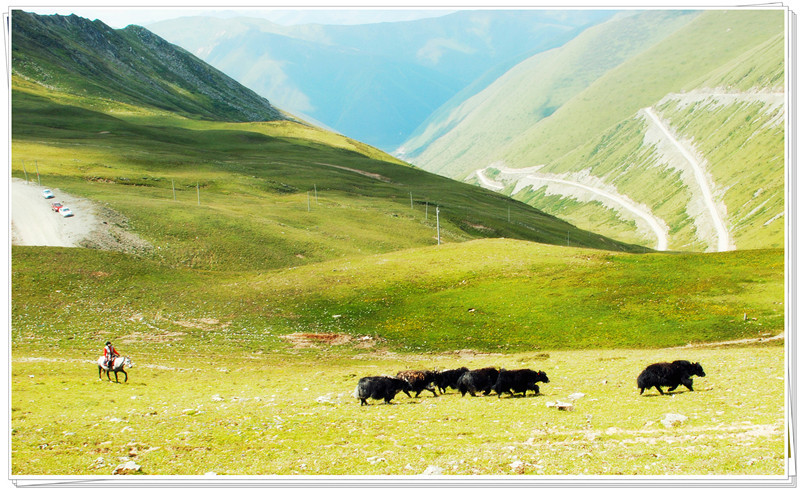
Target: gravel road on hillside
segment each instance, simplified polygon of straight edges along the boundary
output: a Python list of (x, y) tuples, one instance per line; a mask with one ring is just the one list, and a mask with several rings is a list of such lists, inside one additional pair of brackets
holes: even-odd
[(720, 212), (717, 207), (717, 203), (713, 196), (710, 183), (711, 179), (711, 175), (704, 170), (703, 167), (696, 157), (682, 144), (667, 126), (653, 110), (652, 107), (646, 107), (644, 112), (672, 145), (676, 148), (691, 166), (698, 187), (701, 193), (704, 204), (710, 216), (717, 235), (717, 250), (721, 252), (728, 251), (733, 248), (728, 231)]
[[(623, 210), (629, 213), (636, 218), (635, 222), (641, 227), (643, 222), (655, 235), (657, 242), (655, 249), (663, 251), (668, 249), (668, 229), (665, 223), (657, 217), (643, 204), (635, 202), (623, 195), (612, 191), (566, 179), (540, 174), (533, 168), (523, 168), (515, 169), (496, 164), (490, 168), (498, 169), (501, 174), (514, 175), (517, 181), (517, 186), (512, 194), (517, 192), (519, 188), (526, 185), (543, 183), (550, 186), (557, 185), (561, 188), (556, 189), (556, 193), (575, 198), (582, 198), (572, 190), (575, 189), (592, 194), (592, 200), (596, 200), (608, 208)], [(494, 191), (501, 191), (505, 186), (493, 180), (484, 173), (487, 168), (476, 171), (477, 177), (481, 185)]]
[[(86, 200), (68, 195), (56, 188), (51, 188), (56, 196), (52, 199), (44, 199), (41, 192), (45, 187), (19, 179), (13, 178), (11, 182), (11, 209), (12, 241), (13, 245), (76, 247), (99, 227), (100, 221), (96, 216), (92, 204)], [(52, 202), (60, 202), (71, 209), (76, 214), (72, 217), (64, 217), (51, 209)]]

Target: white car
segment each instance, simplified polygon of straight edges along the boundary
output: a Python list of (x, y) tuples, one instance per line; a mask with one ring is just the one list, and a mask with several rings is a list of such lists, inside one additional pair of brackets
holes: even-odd
[(69, 217), (74, 216), (73, 212), (67, 207), (62, 207), (57, 211), (64, 217)]
[(49, 189), (44, 189), (42, 192), (42, 194), (45, 199), (49, 199), (54, 198), (54, 193)]

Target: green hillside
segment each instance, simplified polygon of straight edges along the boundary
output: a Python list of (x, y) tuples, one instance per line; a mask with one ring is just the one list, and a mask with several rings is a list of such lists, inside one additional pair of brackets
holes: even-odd
[(265, 121), (285, 118), (269, 102), (177, 46), (172, 45), (143, 28), (133, 25), (121, 30), (112, 29), (100, 21), (92, 21), (76, 16), (41, 16), (14, 9), (11, 16), (13, 24), (11, 43), (14, 74), (18, 76), (47, 86), (59, 92), (99, 99), (110, 105), (117, 102), (170, 111), (195, 118), (237, 121)]
[[(109, 82), (101, 97), (93, 92), (76, 94), (74, 88), (95, 81), (76, 67), (67, 87), (59, 90), (17, 72), (45, 72), (34, 68), (33, 60), (47, 58), (35, 45), (22, 43), (13, 59), (12, 176), (23, 178), (25, 162), (36, 162), (44, 184), (102, 203), (103, 207), (126, 216), (133, 231), (151, 244), (154, 257), (170, 266), (180, 265), (211, 269), (271, 269), (353, 255), (365, 255), (436, 244), (436, 207), (440, 210), (440, 239), (447, 243), (487, 237), (506, 237), (572, 245), (624, 250), (642, 250), (580, 230), (512, 199), (415, 169), (359, 142), (290, 121), (248, 123), (201, 121), (205, 108), (190, 105), (170, 113), (145, 103), (136, 104)], [(73, 19), (72, 37), (95, 27)], [(86, 46), (88, 58), (97, 57)]]
[[(707, 12), (682, 29), (652, 48), (631, 58), (624, 64), (598, 80), (545, 121), (529, 129), (528, 133), (520, 136), (503, 154), (514, 161), (551, 162), (574, 149), (583, 141), (593, 138), (643, 108), (654, 104), (667, 94), (695, 87), (697, 79), (705, 78), (707, 74), (729, 64), (755, 47), (775, 37), (783, 28), (783, 12), (779, 11), (715, 11)], [(777, 80), (782, 85), (782, 77)]]
[[(75, 195), (87, 197), (129, 218), (132, 230), (153, 245), (152, 253), (166, 264), (215, 269), (270, 269), (352, 255), (370, 254), (436, 244), (436, 206), (440, 208), (441, 238), (445, 243), (500, 236), (562, 243), (569, 234), (572, 245), (606, 247), (612, 249), (636, 249), (581, 230), (508, 198), (395, 163), (372, 159), (360, 153), (362, 145), (292, 123), (236, 125), (173, 120), (163, 115), (157, 125), (141, 122), (138, 115), (114, 117), (76, 107), (52, 103), (43, 97), (15, 89), (12, 175), (23, 179), (23, 165), (37, 163), (44, 184)], [(339, 140), (333, 146), (320, 142), (328, 139)]]
[[(99, 341), (104, 334), (131, 340), (139, 354), (158, 354), (166, 349), (187, 353), (211, 348), (218, 354), (260, 350), (280, 353), (293, 344), (282, 336), (295, 333), (348, 335), (342, 349), (357, 346), (357, 338), (372, 337), (372, 348), (424, 353), (471, 349), (482, 351), (517, 351), (631, 347), (650, 348), (768, 336), (783, 332), (783, 253), (779, 251), (747, 251), (719, 254), (625, 254), (563, 247), (495, 238), (365, 256), (353, 256), (279, 270), (223, 272), (166, 267), (157, 261), (86, 249), (15, 247), (13, 252), (12, 341), (33, 349), (56, 345), (63, 350), (79, 350)], [(40, 286), (58, 283), (58, 288)]]
[[(483, 118), (472, 116), (446, 134), (448, 151), (481, 140), (480, 149), (440, 158), (431, 149), (429, 160), (424, 152), (414, 162), (420, 166), (478, 183), (474, 170), (485, 169), (495, 180), (491, 187), (592, 231), (600, 229), (617, 239), (655, 247), (657, 243), (651, 226), (607, 198), (586, 195), (585, 187), (592, 187), (637, 206), (663, 229), (667, 249), (704, 251), (720, 249), (720, 226), (712, 226), (713, 212), (719, 215), (729, 237), (727, 248), (783, 247), (783, 65), (783, 12), (779, 10), (743, 10), (739, 11), (710, 11), (683, 18), (692, 20), (644, 51), (630, 56), (563, 103), (548, 117), (529, 115), (519, 100), (503, 105), (501, 98), (472, 110), (471, 115), (493, 111), (495, 120), (529, 120), (526, 130), (504, 132), (505, 124), (483, 124)], [(705, 182), (713, 196), (715, 209), (705, 209), (696, 173), (678, 151), (692, 152), (703, 168)], [(522, 72), (528, 80), (538, 79), (540, 70)], [(571, 188), (553, 186), (553, 180), (574, 182)], [(480, 131), (492, 131), (493, 137), (475, 138)], [(581, 51), (578, 38), (566, 47)], [(494, 89), (503, 94), (502, 78)]]
[[(783, 38), (780, 11), (757, 14), (750, 13), (706, 14), (687, 30), (705, 34), (704, 39), (721, 37), (725, 33), (738, 32), (744, 37), (739, 44), (727, 43), (714, 50), (708, 49), (706, 57), (692, 56), (696, 63), (683, 72), (683, 57), (675, 54), (693, 51), (701, 39), (679, 33), (672, 40), (625, 65), (625, 69), (614, 73), (616, 80), (599, 82), (585, 98), (586, 102), (573, 107), (571, 121), (587, 120), (587, 113), (608, 114), (607, 110), (592, 101), (602, 93), (619, 93), (610, 88), (632, 78), (647, 78), (636, 74), (648, 71), (652, 59), (672, 60), (654, 80), (670, 80), (666, 73), (674, 73), (671, 89), (652, 90), (677, 93), (654, 102), (641, 100), (630, 105), (652, 104), (656, 114), (672, 128), (679, 139), (699, 153), (707, 163), (707, 169), (734, 245), (741, 248), (783, 247), (783, 163), (784, 129), (782, 122), (783, 105), (769, 103), (749, 92), (755, 90), (775, 94), (780, 99), (783, 86)], [(699, 198), (691, 192), (691, 179), (665, 162), (664, 148), (647, 137), (652, 125), (640, 112), (613, 125), (598, 135), (576, 132), (578, 124), (562, 120), (563, 127), (569, 127), (574, 140), (590, 140), (582, 145), (565, 147), (563, 154), (539, 171), (555, 173), (574, 172), (585, 168), (637, 202), (645, 202), (669, 227), (670, 249), (715, 250), (715, 237), (702, 214), (695, 214)], [(523, 136), (520, 140), (549, 140), (548, 148), (557, 145), (555, 126), (541, 127), (542, 133)], [(537, 153), (533, 147), (508, 149), (508, 161), (519, 161)], [(583, 219), (570, 219), (569, 213), (556, 213), (576, 224), (584, 224), (597, 218), (591, 214)], [(541, 205), (540, 198), (527, 198), (527, 202), (553, 213), (552, 206)], [(641, 243), (629, 235), (608, 231), (615, 237)], [(710, 71), (700, 67), (713, 66), (712, 59), (719, 68)], [(571, 112), (565, 111), (561, 116), (569, 118)]]
[[(402, 155), (421, 167), (448, 176), (462, 178), (492, 159), (501, 149), (510, 144), (537, 123), (554, 117), (561, 107), (575, 97), (609, 71), (675, 32), (697, 16), (696, 12), (674, 11), (654, 11), (620, 14), (606, 22), (588, 29), (564, 46), (534, 56), (520, 63), (483, 91), (447, 113), (439, 113), (418, 136), (407, 141), (402, 148)], [(539, 162), (540, 158), (531, 158), (531, 162)]]

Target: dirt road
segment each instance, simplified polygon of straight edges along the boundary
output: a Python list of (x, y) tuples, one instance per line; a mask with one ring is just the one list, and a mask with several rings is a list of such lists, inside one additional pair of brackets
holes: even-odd
[[(527, 183), (540, 182), (545, 182), (545, 184), (556, 184), (567, 188), (575, 188), (591, 193), (594, 199), (609, 208), (615, 208), (627, 211), (645, 223), (656, 236), (657, 242), (655, 249), (663, 251), (668, 248), (668, 230), (665, 224), (656, 217), (643, 205), (639, 205), (622, 195), (573, 181), (539, 174), (532, 168), (526, 168), (514, 169), (503, 166), (495, 166), (501, 174), (516, 175), (518, 189)], [(495, 191), (500, 191), (505, 187), (484, 174), (486, 168), (475, 172), (481, 185)], [(558, 191), (561, 195), (568, 195), (578, 198), (567, 190)]]
[[(11, 209), (12, 241), (13, 245), (76, 247), (99, 227), (100, 221), (96, 216), (92, 205), (89, 201), (68, 195), (55, 188), (51, 188), (55, 194), (54, 199), (44, 199), (41, 192), (45, 188), (34, 183), (14, 178), (11, 182)], [(71, 209), (75, 215), (67, 218), (53, 211), (51, 207), (51, 202), (60, 202)]]
[(717, 235), (717, 249), (721, 252), (728, 251), (733, 249), (727, 228), (721, 215), (718, 209), (709, 184), (711, 176), (704, 171), (701, 164), (689, 150), (680, 143), (672, 132), (652, 109), (652, 107), (646, 107), (644, 112), (667, 139), (680, 153), (690, 165), (693, 171), (696, 182), (701, 193), (704, 204), (710, 216)]

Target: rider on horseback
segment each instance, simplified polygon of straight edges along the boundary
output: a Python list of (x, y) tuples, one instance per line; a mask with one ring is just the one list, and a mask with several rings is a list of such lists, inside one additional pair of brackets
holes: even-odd
[(105, 358), (106, 367), (110, 369), (113, 368), (114, 363), (114, 359), (119, 356), (119, 352), (114, 348), (110, 341), (107, 341), (103, 350), (103, 354)]

